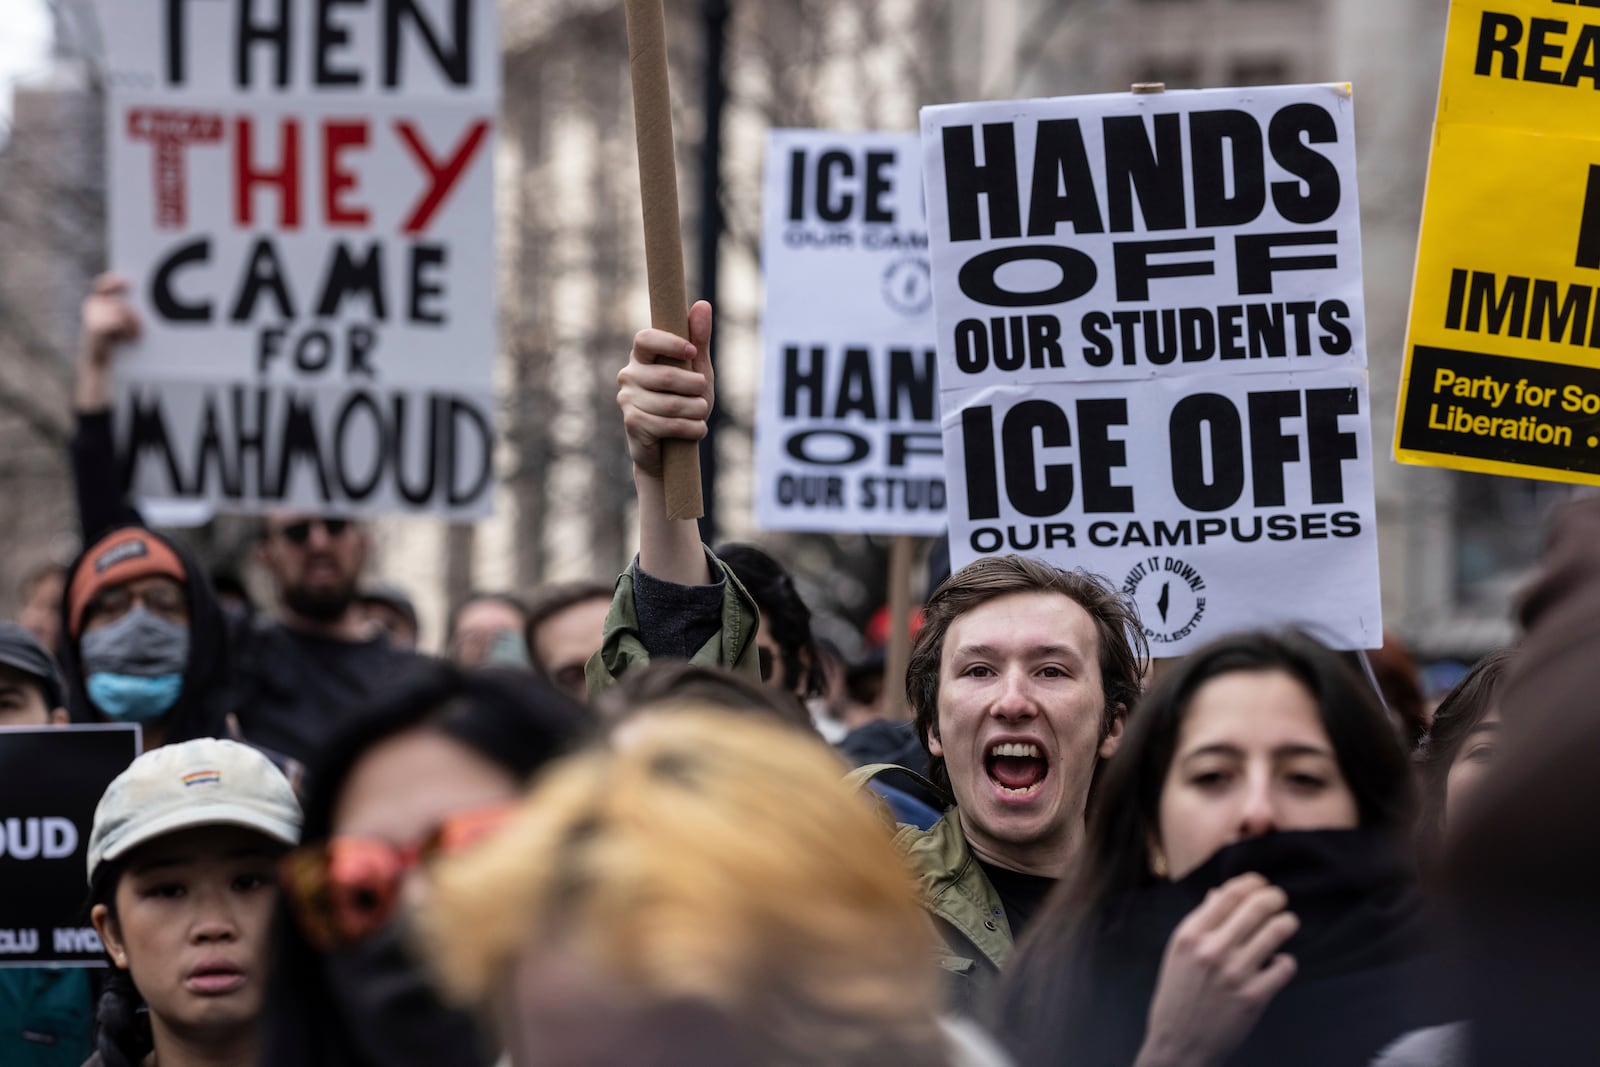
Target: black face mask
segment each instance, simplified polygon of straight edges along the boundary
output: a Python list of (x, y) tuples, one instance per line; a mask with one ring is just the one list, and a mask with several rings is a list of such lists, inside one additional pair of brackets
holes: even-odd
[(324, 959), (325, 972), (346, 1039), (362, 1063), (375, 1067), (480, 1067), (492, 1059), (483, 1052), (481, 1037), (470, 1016), (444, 1006), (407, 952), (402, 922), (396, 920), (357, 948), (328, 954)]

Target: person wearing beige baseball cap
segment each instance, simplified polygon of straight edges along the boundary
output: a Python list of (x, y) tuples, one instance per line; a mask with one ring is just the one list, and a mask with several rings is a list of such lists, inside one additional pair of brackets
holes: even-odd
[(97, 807), (87, 849), (93, 920), (113, 969), (97, 1009), (96, 1052), (84, 1067), (178, 1067), (202, 1063), (212, 1067), (253, 1067), (258, 1061), (258, 1026), (269, 969), (269, 929), (277, 895), (274, 865), (299, 840), (302, 813), (288, 780), (261, 752), (232, 741), (204, 738), (164, 746), (141, 756), (110, 784)]

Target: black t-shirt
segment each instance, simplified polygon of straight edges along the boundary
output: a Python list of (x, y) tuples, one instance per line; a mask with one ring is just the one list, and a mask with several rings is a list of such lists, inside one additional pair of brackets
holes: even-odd
[(357, 643), (302, 634), (275, 622), (257, 619), (236, 631), (235, 660), (238, 667), (237, 712), (244, 737), (252, 743), (310, 764), (326, 737), (377, 689), (391, 682), (421, 660), (416, 654), (394, 648), (382, 637)]
[(1057, 879), (1023, 873), (992, 865), (979, 859), (979, 864), (1000, 897), (1014, 941), (1020, 939), (1026, 927), (1056, 884)]

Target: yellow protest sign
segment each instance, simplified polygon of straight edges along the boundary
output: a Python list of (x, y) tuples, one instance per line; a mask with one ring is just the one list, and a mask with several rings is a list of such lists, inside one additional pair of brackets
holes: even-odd
[(1600, 34), (1600, 0), (1455, 0), (1451, 7), (1397, 416), (1395, 455), (1401, 462), (1600, 485)]

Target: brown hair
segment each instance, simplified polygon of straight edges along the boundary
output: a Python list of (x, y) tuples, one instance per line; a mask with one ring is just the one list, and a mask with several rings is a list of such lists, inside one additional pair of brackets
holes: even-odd
[(1488, 655), (1472, 667), (1443, 698), (1434, 713), (1431, 724), (1413, 753), (1420, 799), (1416, 835), (1419, 861), (1425, 874), (1431, 879), (1437, 876), (1442, 854), (1448, 777), (1451, 767), (1468, 737), (1498, 701), (1500, 687), (1513, 656), (1513, 649), (1504, 649)]
[(697, 1005), (757, 1045), (745, 1061), (783, 1067), (941, 1062), (934, 1010), (939, 994), (931, 930), (884, 822), (865, 799), (841, 780), (845, 767), (824, 744), (762, 717), (710, 711), (643, 716), (627, 723), (613, 748), (571, 758), (537, 786), (503, 829), (480, 846), (438, 862), (421, 925), (444, 985), (465, 1004), (505, 1006), (504, 988), (514, 975), (575, 965), (574, 981), (594, 975), (579, 1004), (551, 1022), (558, 1029), (583, 1028), (631, 1009)]
[(804, 704), (795, 693), (757, 682), (729, 669), (677, 660), (657, 660), (625, 673), (617, 684), (601, 691), (591, 700), (590, 707), (608, 727), (613, 727), (636, 714), (647, 710), (693, 706), (762, 715), (816, 736), (815, 726)]
[(533, 670), (541, 674), (548, 674), (548, 666), (540, 662), (536, 638), (538, 629), (556, 615), (580, 604), (596, 600), (612, 601), (614, 593), (613, 587), (599, 581), (581, 580), (544, 587), (537, 592), (530, 607), (504, 597), (500, 598), (520, 608), (525, 615), (524, 636)]
[[(1068, 571), (1026, 557), (1009, 555), (979, 559), (949, 577), (936, 589), (926, 605), (923, 626), (914, 643), (907, 669), (907, 696), (915, 715), (915, 727), (925, 749), (938, 730), (938, 697), (944, 639), (953, 620), (991, 600), (1017, 593), (1052, 593), (1062, 595), (1081, 606), (1093, 619), (1098, 637), (1099, 663), (1105, 700), (1103, 733), (1109, 731), (1117, 715), (1131, 710), (1139, 694), (1149, 647), (1133, 603), (1100, 577), (1081, 570)], [(929, 754), (930, 777), (943, 788), (950, 788), (943, 760)]]

